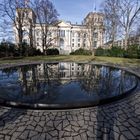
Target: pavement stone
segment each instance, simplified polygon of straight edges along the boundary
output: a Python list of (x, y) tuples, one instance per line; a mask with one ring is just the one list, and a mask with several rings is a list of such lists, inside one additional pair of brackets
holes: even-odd
[[(140, 140), (140, 87), (139, 90), (135, 91), (132, 95), (112, 103), (94, 107), (86, 108), (75, 109), (63, 110), (30, 110), (5, 107), (0, 106), (0, 140), (13, 140), (17, 139), (22, 140), (91, 140), (129, 140), (127, 139), (136, 140)], [(140, 73), (140, 68), (132, 69), (138, 73)]]

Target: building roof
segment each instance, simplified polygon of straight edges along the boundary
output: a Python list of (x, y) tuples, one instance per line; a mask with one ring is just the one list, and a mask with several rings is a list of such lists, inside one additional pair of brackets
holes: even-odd
[(92, 12), (88, 13), (88, 14), (85, 18), (85, 19), (89, 17), (90, 16), (95, 16), (96, 15), (104, 17), (104, 14), (100, 12)]

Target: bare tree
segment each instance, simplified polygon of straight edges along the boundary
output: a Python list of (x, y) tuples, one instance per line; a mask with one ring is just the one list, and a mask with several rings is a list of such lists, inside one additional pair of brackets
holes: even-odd
[(125, 41), (125, 49), (127, 49), (128, 44), (128, 40), (130, 36), (134, 31), (135, 27), (135, 24), (139, 21), (138, 18), (140, 15), (140, 1), (138, 0), (106, 0), (103, 4), (103, 10), (105, 15), (106, 25), (106, 31), (109, 36), (110, 42), (111, 40), (113, 45), (115, 41), (118, 37), (119, 38), (120, 33), (118, 33), (120, 29)]
[(92, 52), (93, 56), (94, 55), (93, 42), (93, 33), (95, 30), (95, 21), (93, 16), (91, 16), (87, 19), (89, 20), (84, 22), (86, 22), (86, 26), (88, 31), (87, 32), (87, 36), (89, 43), (89, 47)]
[[(49, 29), (50, 25), (51, 25), (57, 21), (58, 14), (51, 1), (47, 0), (34, 0), (33, 4), (33, 8), (35, 13), (37, 17), (37, 21), (39, 24), (41, 28), (41, 37), (42, 43), (43, 53), (46, 54), (46, 50), (51, 44), (52, 40), (55, 40), (54, 39), (53, 37), (53, 39), (52, 38), (48, 40)], [(51, 31), (50, 32), (51, 34)]]
[(135, 25), (135, 24), (138, 20), (138, 16), (140, 16), (140, 1), (138, 0), (121, 0), (120, 5), (119, 3), (120, 17), (120, 24), (121, 24), (123, 29), (124, 29), (125, 45), (125, 49), (127, 49), (128, 44), (128, 40), (129, 36)]
[(102, 33), (104, 31), (103, 18), (103, 14), (99, 13), (89, 13), (87, 17), (85, 19), (85, 24), (87, 28), (87, 38), (89, 43), (89, 47), (92, 52), (92, 55), (94, 55), (97, 47), (98, 37), (99, 39), (99, 33)]
[[(140, 24), (137, 24), (136, 28), (135, 33), (136, 36), (140, 36)], [(139, 21), (140, 21), (140, 20), (139, 19)]]
[(118, 33), (119, 21), (119, 8), (118, 3), (119, 5), (119, 0), (105, 0), (102, 5), (103, 9), (102, 10), (104, 14), (105, 23), (106, 31), (106, 36), (107, 40), (105, 41), (109, 41), (113, 42), (111, 44), (111, 46), (113, 46), (117, 38)]
[(12, 30), (13, 25), (9, 19), (7, 19), (9, 18), (5, 19), (5, 14), (2, 9), (3, 8), (1, 4), (0, 5), (0, 40), (4, 40), (3, 39), (6, 41), (11, 41), (9, 42), (13, 41), (13, 28)]
[(4, 14), (6, 21), (7, 19), (12, 23), (13, 23), (17, 33), (18, 43), (18, 47), (19, 47), (21, 51), (20, 50), (20, 55), (23, 55), (21, 54), (22, 50), (23, 34), (23, 30), (24, 22), (25, 15), (24, 13), (26, 12), (26, 8), (24, 7), (26, 7), (25, 0), (19, 0), (21, 1), (13, 0), (2, 0), (1, 9), (1, 10)]
[(10, 25), (6, 25), (5, 22), (2, 22), (3, 25), (0, 27), (0, 42), (4, 42), (2, 41), (5, 40), (5, 42), (12, 42), (13, 40), (13, 33), (11, 29), (10, 28), (11, 26)]

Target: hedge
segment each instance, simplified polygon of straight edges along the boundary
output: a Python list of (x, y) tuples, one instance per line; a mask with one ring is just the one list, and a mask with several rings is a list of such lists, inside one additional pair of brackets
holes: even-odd
[(49, 55), (59, 55), (59, 50), (55, 48), (56, 49), (47, 49), (46, 54)]
[(75, 51), (70, 53), (70, 55), (92, 55), (92, 52), (90, 50), (86, 50), (81, 48)]
[(115, 46), (110, 49), (106, 49), (100, 48), (96, 49), (95, 54), (97, 56), (103, 56), (118, 57), (133, 58), (140, 58), (140, 47), (137, 45), (130, 45), (132, 46), (128, 46), (127, 50), (121, 49), (123, 48), (116, 46), (118, 47)]

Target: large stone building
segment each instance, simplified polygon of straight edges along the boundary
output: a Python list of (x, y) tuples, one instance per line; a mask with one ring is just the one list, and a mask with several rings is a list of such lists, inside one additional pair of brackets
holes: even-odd
[[(49, 43), (50, 47), (56, 48), (58, 49), (60, 54), (68, 54), (80, 48), (89, 49), (87, 50), (92, 50), (103, 46), (104, 34), (103, 15), (102, 13), (92, 12), (87, 15), (83, 21), (83, 24), (79, 25), (80, 24), (73, 24), (69, 22), (60, 21), (48, 27), (48, 33), (46, 42)], [(36, 22), (36, 17), (32, 9), (26, 9), (26, 10), (25, 14), (26, 14), (25, 18), (28, 15), (28, 18), (23, 19), (25, 24), (22, 28), (24, 32), (23, 35), (23, 41), (29, 44), (30, 46), (31, 40), (32, 38), (33, 42), (33, 46), (34, 46), (42, 51), (43, 51), (42, 44), (42, 37), (41, 26), (40, 24)], [(18, 33), (15, 27), (14, 29), (15, 33), (15, 38), (17, 44), (19, 42)], [(16, 13), (21, 12), (25, 9), (17, 9)], [(18, 14), (15, 15), (17, 15), (16, 19), (18, 19)], [(46, 24), (42, 25), (45, 26), (45, 25)], [(32, 26), (32, 31), (31, 29)]]

